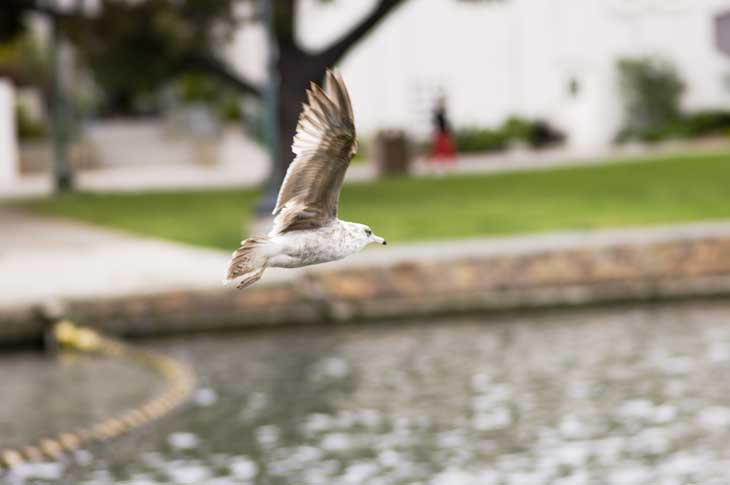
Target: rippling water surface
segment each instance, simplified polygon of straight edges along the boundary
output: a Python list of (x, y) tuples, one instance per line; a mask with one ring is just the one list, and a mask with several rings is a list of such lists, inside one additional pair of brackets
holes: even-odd
[[(33, 465), (1, 479), (11, 484), (50, 483), (89, 484), (310, 484), (427, 485), (730, 484), (730, 304), (716, 302), (540, 313), (526, 315), (351, 326), (323, 326), (147, 341), (142, 344), (192, 363), (202, 381), (189, 407), (130, 435), (80, 453), (67, 463)], [(0, 357), (0, 373), (6, 383), (0, 405), (0, 445), (18, 445), (24, 440), (82, 425), (144, 400), (157, 391), (160, 384), (152, 375), (123, 363), (85, 358), (66, 359), (61, 364), (29, 353)]]

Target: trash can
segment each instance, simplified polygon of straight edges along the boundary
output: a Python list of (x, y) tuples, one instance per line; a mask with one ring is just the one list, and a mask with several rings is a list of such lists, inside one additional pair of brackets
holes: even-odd
[(377, 133), (374, 140), (373, 155), (378, 176), (383, 177), (405, 175), (409, 173), (412, 160), (412, 152), (409, 141), (405, 133), (401, 130), (385, 130)]

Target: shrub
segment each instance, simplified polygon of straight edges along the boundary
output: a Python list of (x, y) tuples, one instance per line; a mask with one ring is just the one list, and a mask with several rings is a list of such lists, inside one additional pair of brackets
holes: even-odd
[(520, 141), (529, 142), (532, 136), (533, 126), (531, 122), (527, 119), (515, 116), (507, 118), (499, 130), (511, 141)]
[(703, 136), (717, 134), (730, 134), (730, 111), (716, 110), (706, 110), (704, 111), (699, 111), (686, 115), (683, 119), (685, 130), (688, 136)]
[(629, 141), (640, 141), (650, 143), (673, 139), (684, 139), (715, 135), (730, 135), (730, 111), (716, 110), (706, 110), (689, 113), (660, 126), (637, 129), (624, 128), (617, 136), (617, 142), (621, 143)]
[(619, 85), (623, 100), (626, 121), (619, 138), (626, 138), (630, 132), (637, 132), (639, 137), (644, 136), (649, 133), (661, 132), (670, 124), (680, 118), (680, 101), (685, 85), (674, 68), (665, 61), (651, 58), (619, 59), (617, 66), (619, 73)]
[(509, 118), (497, 129), (480, 128), (474, 127), (457, 130), (455, 134), (455, 140), (458, 151), (463, 153), (476, 152), (488, 152), (504, 150), (513, 142), (524, 142), (535, 148), (542, 148), (561, 143), (565, 140), (565, 135), (543, 120), (533, 121), (514, 116)]
[(17, 136), (21, 141), (41, 139), (47, 137), (48, 133), (48, 127), (46, 123), (35, 120), (29, 115), (26, 109), (23, 105), (19, 104), (16, 107), (16, 116)]
[(547, 121), (541, 120), (533, 121), (529, 141), (531, 146), (535, 148), (542, 148), (562, 144), (566, 138), (565, 134), (551, 125)]
[(502, 150), (506, 149), (509, 141), (507, 136), (500, 130), (496, 130), (484, 128), (469, 127), (457, 130), (454, 136), (457, 151), (462, 153), (479, 152), (489, 152)]

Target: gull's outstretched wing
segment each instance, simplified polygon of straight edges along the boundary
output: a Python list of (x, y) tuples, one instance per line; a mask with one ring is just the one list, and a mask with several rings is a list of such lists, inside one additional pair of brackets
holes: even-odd
[(357, 149), (352, 108), (346, 87), (339, 73), (327, 70), (324, 90), (313, 83), (307, 92), (308, 103), (304, 104), (291, 150), (297, 155), (288, 169), (278, 196), (272, 233), (283, 233), (296, 230), (317, 228), (326, 224), (336, 217), (341, 186), (350, 161)]

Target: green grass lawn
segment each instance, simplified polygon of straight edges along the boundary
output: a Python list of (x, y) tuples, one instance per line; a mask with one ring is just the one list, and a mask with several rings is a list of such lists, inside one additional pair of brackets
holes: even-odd
[[(397, 179), (347, 186), (343, 189), (340, 218), (368, 224), (380, 235), (391, 241), (439, 239), (561, 230), (660, 224), (711, 219), (730, 218), (730, 154), (675, 156), (632, 163), (489, 175), (475, 175), (434, 178)], [(23, 203), (24, 207), (43, 214), (75, 218), (144, 235), (230, 250), (236, 246), (257, 197), (256, 191), (234, 190), (218, 190), (165, 193), (122, 194), (74, 194), (53, 199)]]

